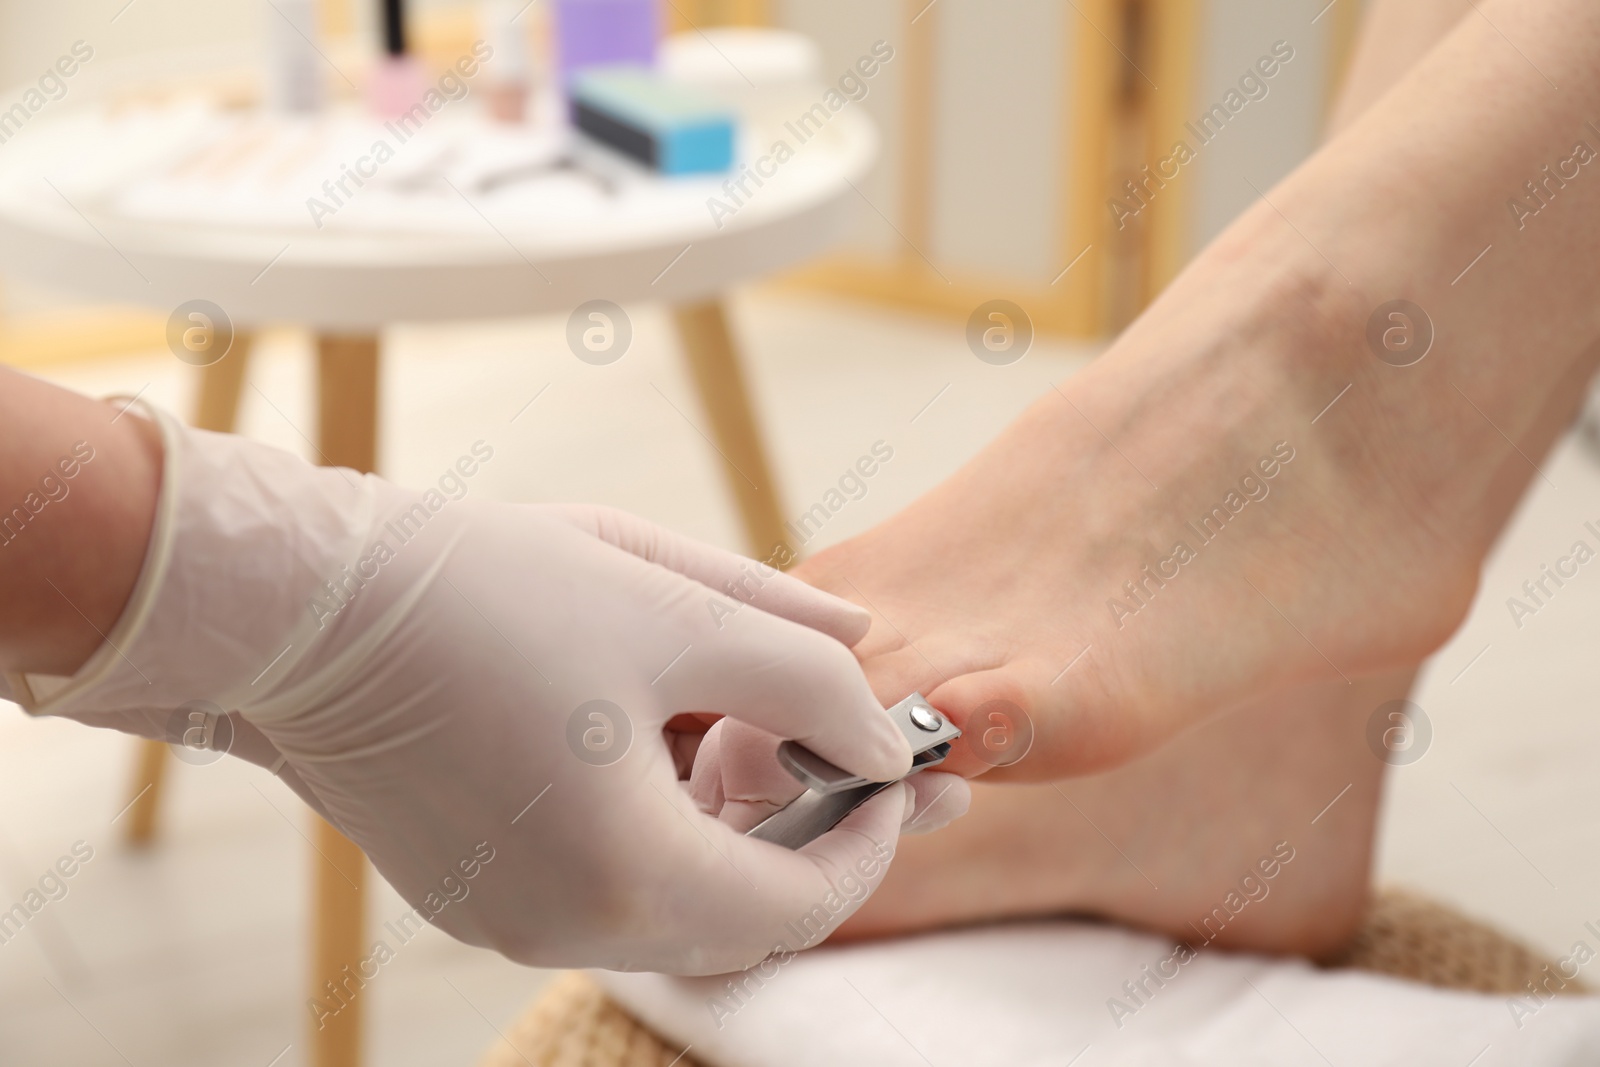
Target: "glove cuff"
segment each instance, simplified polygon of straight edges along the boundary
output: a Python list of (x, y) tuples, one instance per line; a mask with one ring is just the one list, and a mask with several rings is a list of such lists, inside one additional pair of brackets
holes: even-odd
[(73, 717), (95, 713), (176, 708), (197, 700), (231, 710), (258, 685), (262, 692), (306, 650), (286, 647), (288, 636), (311, 610), (312, 597), (338, 569), (338, 561), (353, 558), (372, 524), (378, 481), (341, 469), (316, 468), (287, 453), (240, 438), (186, 427), (156, 407), (141, 402), (137, 408), (158, 426), (164, 450), (160, 494), (143, 566), (126, 608), (104, 642), (72, 678), (10, 675), (7, 680), (16, 700), (31, 714)]

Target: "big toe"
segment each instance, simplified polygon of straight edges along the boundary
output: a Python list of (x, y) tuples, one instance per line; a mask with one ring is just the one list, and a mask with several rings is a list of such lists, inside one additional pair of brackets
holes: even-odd
[(1041, 781), (1099, 771), (1121, 763), (1140, 750), (1139, 719), (1131, 704), (1109, 697), (1092, 663), (1077, 662), (1066, 668), (1040, 662), (1020, 661), (951, 678), (925, 693), (930, 702), (964, 731), (942, 769), (967, 776), (986, 775), (1001, 781)]

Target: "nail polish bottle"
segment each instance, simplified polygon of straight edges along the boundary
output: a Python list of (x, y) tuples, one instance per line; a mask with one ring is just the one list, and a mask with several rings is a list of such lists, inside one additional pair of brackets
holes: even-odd
[(323, 60), (316, 50), (317, 33), (315, 0), (280, 0), (268, 14), (267, 36), (270, 48), (267, 85), (267, 101), (273, 109), (284, 112), (307, 113), (321, 110), (325, 99)]
[(531, 68), (526, 27), (519, 24), (526, 7), (517, 0), (490, 0), (485, 11), (487, 26), (484, 34), (493, 49), (492, 58), (485, 66), (486, 81), (485, 98), (488, 113), (498, 121), (516, 124), (526, 121), (531, 83)]
[(427, 89), (427, 82), (421, 67), (408, 53), (404, 6), (403, 0), (382, 0), (383, 56), (373, 71), (367, 94), (369, 106), (374, 113), (384, 118), (398, 117), (414, 106)]
[(564, 89), (575, 72), (591, 66), (617, 64), (654, 65), (660, 33), (658, 0), (556, 0), (554, 11), (559, 85)]

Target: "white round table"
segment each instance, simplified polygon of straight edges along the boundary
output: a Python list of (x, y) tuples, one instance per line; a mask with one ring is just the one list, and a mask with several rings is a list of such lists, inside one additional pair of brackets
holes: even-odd
[[(314, 118), (268, 116), (172, 97), (160, 105), (69, 97), (40, 110), (0, 152), (0, 270), (56, 284), (87, 296), (170, 308), (197, 297), (212, 300), (243, 325), (292, 322), (332, 331), (375, 330), (391, 323), (509, 316), (566, 311), (589, 299), (691, 301), (712, 298), (732, 285), (796, 263), (825, 249), (850, 225), (856, 183), (870, 167), (878, 150), (874, 128), (859, 110), (846, 107), (802, 144), (780, 114), (754, 122), (742, 133), (741, 157), (753, 164), (781, 137), (795, 150), (785, 163), (769, 160), (741, 191), (725, 192), (725, 176), (662, 179), (576, 139), (566, 148), (550, 130), (496, 126), (475, 113), (473, 97), (446, 106), (403, 143), (393, 126), (343, 108)], [(377, 173), (341, 205), (321, 187), (366, 156), (379, 137), (391, 144), (394, 159), (367, 167)], [(575, 156), (575, 166), (507, 182), (505, 171), (553, 152)], [(314, 197), (336, 210), (316, 220), (306, 202)], [(495, 142), (477, 160), (462, 160), (460, 154), (485, 141)], [(491, 190), (467, 184), (473, 174), (500, 179)], [(707, 201), (715, 197), (732, 210), (715, 217)]]
[[(764, 557), (786, 541), (778, 499), (722, 304), (727, 288), (802, 261), (832, 244), (851, 225), (857, 184), (875, 160), (878, 140), (869, 119), (849, 105), (802, 141), (779, 114), (746, 122), (738, 155), (758, 172), (738, 189), (723, 188), (723, 178), (661, 179), (605, 152), (551, 131), (508, 133), (477, 116), (473, 97), (447, 104), (414, 129), (396, 129), (346, 108), (298, 120), (209, 102), (199, 91), (131, 89), (101, 72), (99, 92), (84, 77), (63, 100), (48, 103), (0, 148), (0, 271), (93, 299), (143, 304), (167, 314), (196, 299), (220, 307), (236, 329), (229, 351), (203, 370), (197, 425), (231, 430), (255, 328), (281, 323), (309, 327), (318, 335), (320, 452), (325, 462), (372, 471), (377, 458), (379, 330), (394, 323), (571, 313), (588, 301), (669, 301), (754, 553)], [(362, 955), (364, 857), (326, 824), (319, 826), (313, 974), (330, 977)], [(360, 1014), (347, 1010), (309, 1039), (316, 1067), (351, 1067), (360, 1060)], [(152, 838), (166, 746), (151, 741), (144, 751), (129, 835), (137, 842)], [(176, 55), (154, 69), (193, 70), (217, 66)], [(359, 187), (346, 177), (344, 197), (328, 190), (349, 168), (367, 175)], [(780, 164), (769, 154), (780, 138), (793, 150)], [(373, 151), (380, 139), (392, 149), (386, 161)]]
[[(858, 208), (855, 186), (877, 156), (876, 130), (853, 105), (801, 130), (791, 120), (803, 109), (748, 120), (741, 132), (737, 186), (723, 176), (662, 179), (577, 138), (563, 138), (553, 125), (499, 127), (482, 117), (471, 94), (406, 127), (364, 116), (352, 104), (309, 118), (265, 114), (171, 91), (160, 96), (123, 86), (96, 94), (88, 88), (46, 105), (0, 148), (0, 271), (64, 288), (85, 297), (142, 304), (167, 313), (198, 299), (217, 305), (242, 333), (273, 323), (310, 327), (324, 342), (324, 366), (330, 392), (356, 391), (339, 405), (339, 424), (362, 427), (359, 360), (375, 364), (377, 331), (394, 323), (573, 312), (588, 301), (672, 303), (720, 448), (742, 474), (731, 477), (752, 548), (764, 556), (783, 541), (780, 513), (719, 300), (727, 288), (813, 257), (843, 235)], [(218, 368), (219, 388), (203, 390), (205, 423), (228, 422), (248, 337)], [(332, 461), (370, 469), (373, 444), (330, 439), (321, 450)], [(778, 163), (771, 150), (780, 139), (793, 150)], [(194, 69), (190, 57), (176, 56), (167, 69)], [(391, 151), (387, 160), (372, 151), (381, 140)]]

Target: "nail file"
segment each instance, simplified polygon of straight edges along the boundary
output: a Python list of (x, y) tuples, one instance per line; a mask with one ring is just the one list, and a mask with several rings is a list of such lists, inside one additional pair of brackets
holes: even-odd
[(569, 88), (573, 124), (590, 137), (662, 173), (670, 175), (721, 173), (732, 168), (736, 123), (731, 112), (689, 86), (672, 83), (645, 67), (608, 66), (592, 68), (575, 75)]
[[(852, 775), (793, 741), (785, 741), (778, 749), (778, 760), (796, 779), (808, 787), (805, 793), (749, 831), (748, 836), (797, 850), (834, 827), (853, 810), (896, 782), (874, 782)], [(909, 741), (913, 754), (911, 774), (943, 762), (961, 732), (919, 694), (914, 694), (887, 710), (889, 715)]]

